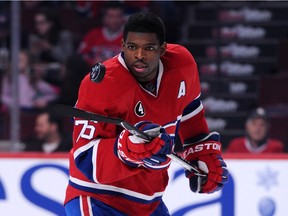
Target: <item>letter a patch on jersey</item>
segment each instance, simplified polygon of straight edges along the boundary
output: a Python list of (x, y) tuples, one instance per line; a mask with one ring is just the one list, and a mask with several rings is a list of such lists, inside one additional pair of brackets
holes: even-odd
[(185, 81), (181, 81), (180, 84), (178, 95), (177, 99), (178, 98), (179, 98), (186, 95), (186, 90)]
[(135, 107), (134, 109), (135, 113), (138, 117), (143, 117), (145, 114), (145, 110), (141, 101), (138, 101), (138, 102)]

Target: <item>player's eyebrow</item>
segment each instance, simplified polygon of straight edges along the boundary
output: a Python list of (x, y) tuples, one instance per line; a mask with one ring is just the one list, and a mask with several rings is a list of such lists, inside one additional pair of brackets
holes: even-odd
[(148, 43), (144, 45), (156, 46), (159, 44), (153, 43)]
[[(151, 42), (143, 44), (145, 46), (156, 46), (159, 44), (155, 43), (151, 43), (153, 42), (149, 43)], [(131, 42), (127, 42), (127, 44), (132, 45), (138, 45), (138, 43)]]

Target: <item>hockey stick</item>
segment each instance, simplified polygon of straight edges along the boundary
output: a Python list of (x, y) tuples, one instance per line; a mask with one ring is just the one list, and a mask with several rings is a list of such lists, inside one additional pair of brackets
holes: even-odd
[[(87, 120), (92, 120), (100, 122), (109, 123), (115, 124), (120, 126), (129, 131), (131, 134), (136, 135), (145, 139), (151, 140), (152, 138), (148, 135), (139, 129), (135, 127), (123, 119), (117, 118), (108, 117), (93, 113), (62, 104), (56, 104), (53, 108), (56, 113), (67, 116), (68, 117), (75, 117)], [(198, 176), (205, 177), (207, 177), (207, 175), (200, 171), (198, 169), (196, 166), (194, 166), (187, 161), (183, 159), (178, 155), (176, 153), (172, 152), (171, 154), (167, 155), (167, 156), (180, 164), (186, 169)]]

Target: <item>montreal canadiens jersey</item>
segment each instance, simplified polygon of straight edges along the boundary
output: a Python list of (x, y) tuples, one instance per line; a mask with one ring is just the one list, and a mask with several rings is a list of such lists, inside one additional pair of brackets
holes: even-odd
[(95, 63), (102, 62), (118, 54), (121, 50), (121, 41), (123, 37), (122, 32), (112, 38), (110, 38), (106, 35), (105, 31), (107, 31), (103, 28), (95, 28), (88, 32), (81, 43), (78, 51), (83, 57), (84, 59), (88, 64), (93, 66)]
[(276, 153), (280, 153), (284, 152), (284, 145), (281, 141), (274, 139), (269, 138), (263, 145), (256, 147), (252, 146), (251, 142), (245, 137), (239, 137), (232, 140), (226, 150), (226, 152), (233, 153)]
[[(178, 134), (182, 141), (202, 133), (207, 133), (208, 129), (204, 114), (203, 106), (199, 98), (200, 94), (200, 87), (197, 66), (192, 56), (187, 49), (180, 45), (168, 44), (166, 53), (160, 58), (156, 89), (153, 94), (141, 86), (134, 78), (128, 70), (123, 58), (123, 53), (103, 63), (106, 68), (106, 75), (100, 84), (90, 81), (88, 74), (83, 80), (80, 86), (76, 107), (91, 112), (111, 117), (120, 118), (134, 124), (140, 121), (150, 121), (163, 126), (172, 137)], [(65, 203), (79, 195), (88, 195), (105, 203), (128, 215), (149, 215), (156, 209), (168, 183), (168, 177), (167, 168), (157, 170), (143, 167), (133, 168), (122, 162), (115, 153), (115, 144), (118, 134), (124, 129), (114, 124), (76, 119), (73, 134), (73, 148), (70, 153), (70, 174)]]

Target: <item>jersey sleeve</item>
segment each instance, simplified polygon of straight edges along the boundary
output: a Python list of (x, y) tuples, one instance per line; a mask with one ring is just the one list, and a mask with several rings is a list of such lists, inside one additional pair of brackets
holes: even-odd
[(285, 152), (285, 150), (284, 143), (282, 141), (275, 139), (269, 139), (268, 142), (271, 142), (270, 146), (274, 148), (270, 151), (272, 152), (281, 153)]
[(205, 120), (204, 109), (201, 100), (197, 98), (191, 102), (184, 110), (181, 120), (179, 134), (180, 138), (184, 141), (193, 137), (199, 136), (199, 135), (203, 134), (207, 134), (210, 132), (209, 131), (206, 119)]
[(245, 153), (249, 153), (248, 149), (246, 148), (245, 147), (245, 137), (239, 137), (232, 139), (229, 143), (227, 147), (225, 152), (230, 153), (239, 153), (243, 152)]
[[(142, 171), (141, 169), (134, 169), (123, 163), (114, 153), (114, 145), (117, 135), (117, 128), (115, 124), (110, 124), (99, 122), (85, 120), (76, 118), (74, 123), (73, 140), (73, 156), (76, 167), (83, 175), (91, 181), (98, 183), (109, 183), (123, 179)], [(109, 111), (106, 110), (107, 106), (101, 99), (101, 97), (97, 97), (98, 94), (105, 94), (105, 88), (98, 84), (93, 83), (86, 77), (80, 84), (79, 97), (75, 107), (80, 109), (106, 116), (110, 115)], [(115, 170), (117, 170), (117, 174), (115, 174)]]
[(188, 95), (187, 98), (187, 102), (182, 114), (179, 131), (179, 136), (182, 141), (183, 142), (188, 139), (195, 137), (197, 137), (202, 134), (208, 134), (209, 132), (208, 126), (205, 118), (204, 109), (203, 105), (200, 98), (201, 93), (201, 89), (200, 84), (198, 72), (197, 65), (192, 55), (188, 50), (183, 48), (182, 53), (185, 53), (185, 58), (182, 58), (182, 62), (191, 62), (187, 67), (188, 74), (186, 75), (188, 84), (187, 91)]

